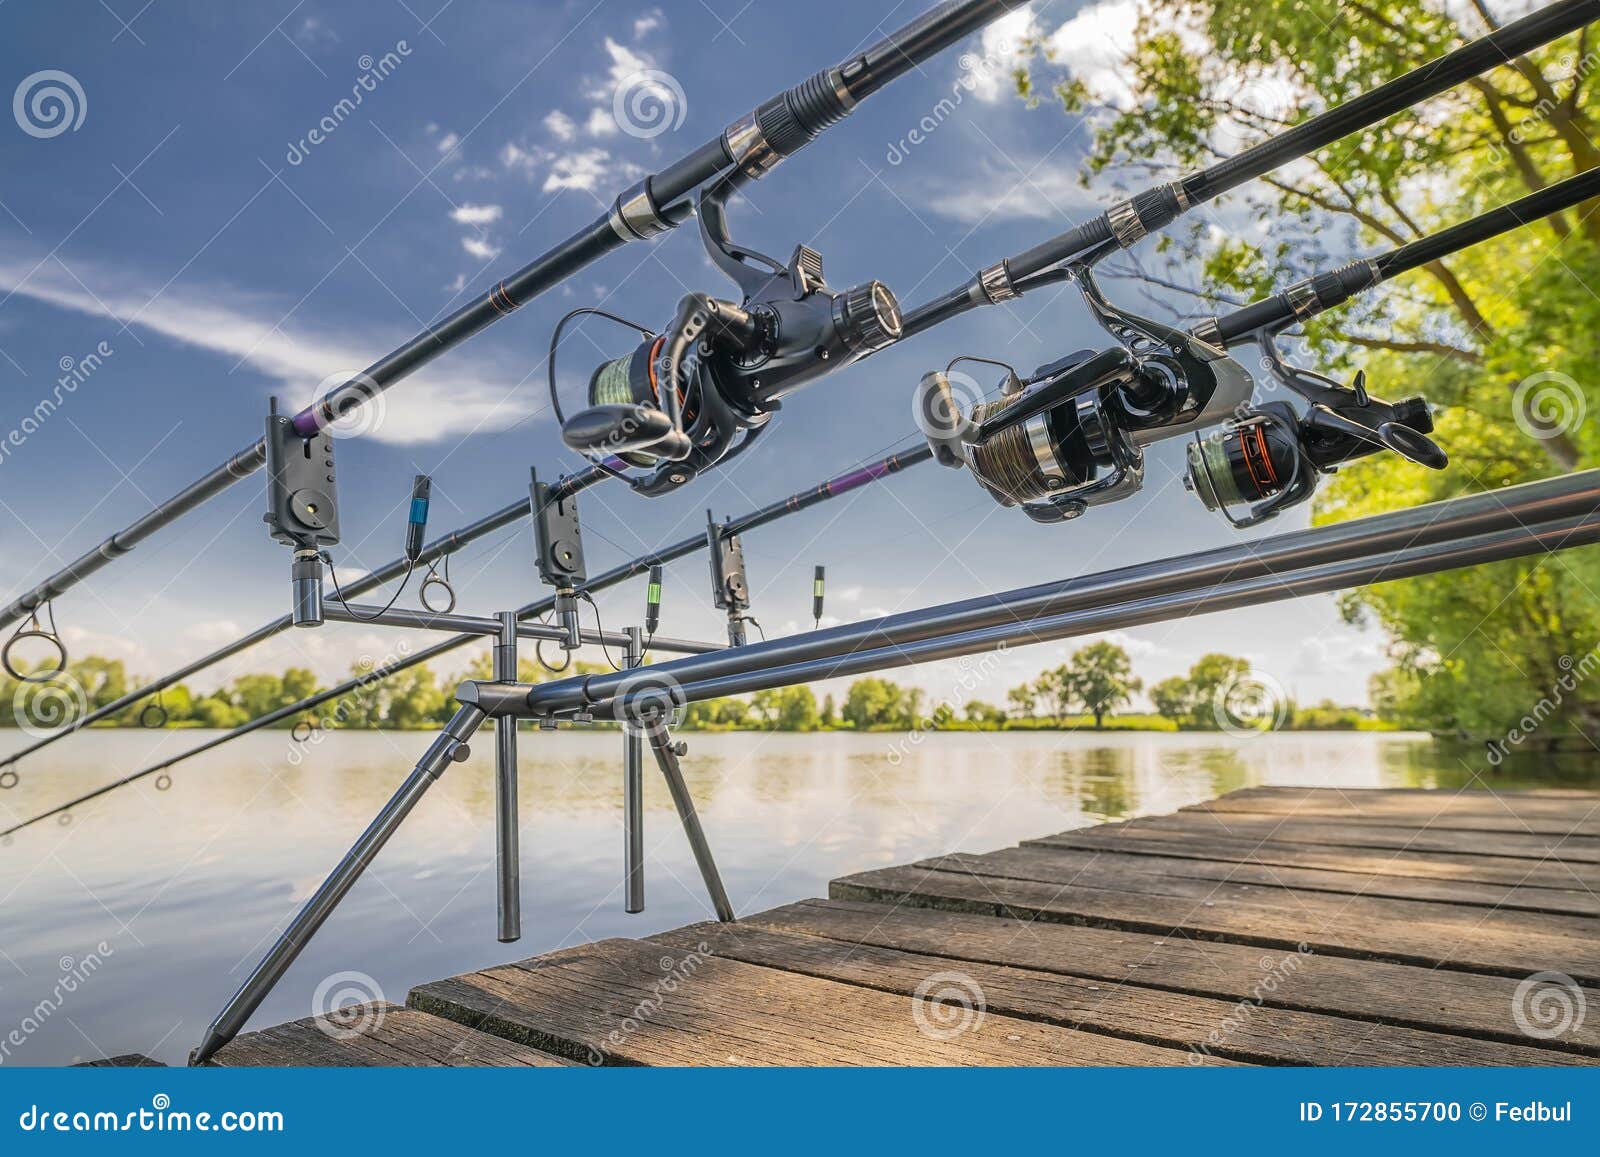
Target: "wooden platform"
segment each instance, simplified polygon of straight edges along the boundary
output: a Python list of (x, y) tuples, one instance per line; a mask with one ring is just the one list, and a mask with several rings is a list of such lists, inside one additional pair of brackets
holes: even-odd
[(1600, 1065), (1600, 793), (1549, 791), (1521, 793), (1256, 788), (1166, 815), (1072, 831), (983, 855), (959, 854), (839, 878), (829, 895), (745, 917), (735, 925), (700, 924), (640, 940), (612, 939), (414, 988), (406, 1006), (356, 1009), (360, 1034), (308, 1020), (244, 1035), (217, 1055), (219, 1065), (1236, 1065)]

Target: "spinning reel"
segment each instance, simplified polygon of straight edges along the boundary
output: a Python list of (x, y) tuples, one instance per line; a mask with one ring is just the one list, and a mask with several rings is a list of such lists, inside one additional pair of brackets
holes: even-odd
[[(1310, 498), (1321, 475), (1333, 473), (1341, 464), (1387, 449), (1416, 464), (1442, 471), (1448, 464), (1448, 454), (1428, 436), (1434, 429), (1428, 402), (1419, 395), (1388, 404), (1367, 393), (1365, 371), (1359, 371), (1348, 388), (1319, 373), (1285, 364), (1274, 342), (1278, 332), (1264, 330), (1252, 335), (1274, 380), (1301, 395), (1309, 404), (1302, 416), (1288, 402), (1271, 402), (1245, 409), (1218, 430), (1195, 438), (1188, 448), (1185, 485), (1208, 510), (1219, 511), (1235, 527), (1255, 526)], [(1246, 506), (1246, 513), (1236, 516), (1229, 507)]]
[(941, 465), (968, 469), (1003, 506), (1019, 505), (1035, 521), (1052, 524), (1079, 516), (1090, 506), (1112, 502), (1138, 491), (1144, 480), (1144, 445), (1213, 424), (1248, 403), (1254, 386), (1248, 372), (1222, 350), (1178, 329), (1117, 309), (1102, 295), (1087, 263), (1063, 271), (1077, 282), (1096, 319), (1120, 344), (1100, 352), (1080, 351), (1043, 367), (1025, 380), (1007, 365), (997, 401), (978, 401), (964, 414), (950, 381), (950, 369), (964, 357), (922, 378), (917, 397), (917, 417)]
[[(1078, 352), (1042, 367), (1025, 380), (1006, 364), (964, 356), (923, 377), (917, 396), (917, 417), (940, 464), (967, 469), (1002, 506), (1018, 506), (1038, 523), (1066, 522), (1092, 507), (1125, 498), (1142, 487), (1145, 445), (1194, 433), (1185, 483), (1210, 510), (1220, 510), (1235, 526), (1252, 526), (1311, 496), (1318, 476), (1345, 462), (1387, 447), (1414, 462), (1442, 469), (1448, 457), (1429, 437), (1432, 417), (1421, 397), (1391, 404), (1371, 398), (1360, 376), (1351, 388), (1285, 363), (1274, 346), (1275, 330), (1252, 333), (1272, 377), (1312, 403), (1303, 417), (1284, 401), (1252, 406), (1254, 383), (1248, 371), (1217, 342), (1120, 309), (1103, 297), (1087, 262), (1061, 272), (1076, 281), (1097, 321), (1120, 343), (1109, 350)], [(996, 401), (977, 400), (964, 413), (951, 382), (951, 369), (961, 361), (987, 362), (1006, 369)], [(1252, 503), (1247, 513), (1236, 517), (1228, 507)]]
[(747, 178), (740, 172), (702, 193), (697, 207), (701, 234), (709, 257), (738, 285), (743, 299), (738, 304), (697, 292), (684, 297), (669, 327), (661, 335), (608, 313), (602, 316), (640, 331), (645, 339), (628, 355), (599, 366), (589, 378), (586, 410), (564, 419), (555, 388), (555, 354), (562, 328), (572, 317), (595, 310), (573, 311), (557, 326), (551, 346), (550, 389), (566, 445), (598, 460), (614, 458), (648, 473), (624, 477), (637, 492), (653, 497), (673, 490), (744, 451), (761, 434), (783, 397), (816, 379), (893, 343), (901, 334), (901, 313), (893, 293), (879, 280), (837, 292), (824, 283), (822, 256), (801, 244), (786, 263), (734, 244), (728, 233), (724, 202)]

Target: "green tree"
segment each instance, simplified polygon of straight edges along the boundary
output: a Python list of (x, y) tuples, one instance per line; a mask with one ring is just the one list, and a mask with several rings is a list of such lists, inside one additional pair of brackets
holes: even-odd
[(826, 728), (836, 726), (838, 722), (837, 710), (832, 693), (825, 695), (819, 715), (819, 725)]
[(195, 701), (193, 705), (193, 715), (204, 727), (216, 729), (231, 729), (247, 722), (250, 717), (243, 709), (230, 702), (223, 693), (218, 692)]
[(1180, 723), (1191, 718), (1196, 701), (1194, 687), (1185, 676), (1172, 676), (1155, 684), (1150, 690), (1150, 698), (1157, 712), (1164, 717)]
[(1218, 727), (1216, 704), (1219, 696), (1226, 687), (1245, 678), (1250, 674), (1251, 666), (1248, 660), (1220, 653), (1205, 654), (1191, 667), (1187, 681), (1192, 692), (1191, 721), (1199, 727)]
[(886, 680), (868, 677), (852, 683), (847, 692), (841, 716), (853, 728), (864, 730), (874, 727), (897, 724), (901, 716), (902, 695), (899, 686)]
[(816, 699), (811, 689), (802, 685), (782, 689), (776, 725), (786, 731), (813, 731), (818, 727), (819, 719)]
[(964, 706), (963, 713), (970, 722), (985, 727), (998, 727), (1006, 721), (1006, 711), (994, 705), (980, 700), (971, 700)]
[[(1303, 356), (1344, 377), (1363, 367), (1382, 396), (1387, 383), (1425, 382), (1452, 469), (1431, 473), (1385, 453), (1351, 464), (1323, 486), (1313, 520), (1329, 522), (1527, 480), (1582, 465), (1594, 457), (1600, 428), (1571, 418), (1600, 407), (1600, 381), (1589, 371), (1600, 352), (1600, 215), (1592, 203), (1420, 269), (1308, 324)], [(1336, 255), (1396, 246), (1600, 164), (1599, 77), (1592, 26), (1387, 120), (1381, 128), (1349, 137), (1230, 195), (1230, 202), (1164, 235), (1165, 251), (1201, 274), (1175, 276), (1208, 292), (1248, 299), (1334, 264)], [(1385, 0), (1354, 5), (1324, 0), (1147, 0), (1111, 92), (1039, 55), (1019, 79), (1019, 91), (1033, 102), (1052, 92), (1074, 116), (1097, 104), (1088, 174), (1127, 187), (1145, 184), (1153, 168), (1170, 173), (1205, 164), (1420, 65), (1497, 25), (1513, 8), (1483, 0), (1456, 6)], [(1573, 552), (1554, 561), (1528, 560), (1400, 581), (1351, 593), (1341, 603), (1349, 620), (1381, 625), (1408, 680), (1404, 711), (1434, 727), (1482, 733), (1501, 729), (1560, 678), (1562, 658), (1584, 652), (1600, 634), (1600, 607), (1589, 594), (1600, 580), (1595, 552)], [(1600, 712), (1600, 686), (1579, 688), (1559, 709), (1566, 720), (1589, 728)], [(1214, 229), (1216, 211), (1273, 223), (1263, 232)]]
[(1038, 701), (1042, 704), (1047, 715), (1059, 726), (1071, 711), (1075, 701), (1070, 669), (1064, 664), (1041, 672), (1034, 685)]
[(1033, 682), (1028, 682), (1007, 690), (1007, 700), (1009, 712), (1013, 718), (1025, 719), (1033, 717), (1036, 709), (1038, 695)]
[(1125, 649), (1111, 642), (1102, 640), (1085, 646), (1074, 653), (1065, 668), (1064, 681), (1071, 699), (1083, 705), (1094, 717), (1096, 730), (1102, 729), (1104, 716), (1129, 702), (1134, 694), (1142, 688), (1142, 682), (1133, 676), (1131, 659)]

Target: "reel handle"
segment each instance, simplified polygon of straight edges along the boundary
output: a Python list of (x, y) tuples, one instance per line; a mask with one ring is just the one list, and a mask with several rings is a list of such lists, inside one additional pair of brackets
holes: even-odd
[(668, 414), (654, 407), (637, 404), (605, 404), (589, 408), (568, 419), (562, 427), (563, 442), (571, 448), (587, 455), (644, 452), (672, 461), (681, 461), (691, 453), (692, 444), (687, 434), (677, 428)]
[(1308, 424), (1382, 446), (1414, 464), (1437, 470), (1447, 468), (1449, 460), (1447, 453), (1432, 439), (1425, 434), (1394, 420), (1383, 421), (1377, 428), (1369, 427), (1324, 406), (1318, 405), (1312, 407), (1308, 415)]
[(1449, 465), (1448, 453), (1428, 436), (1398, 422), (1390, 421), (1380, 424), (1375, 432), (1380, 441), (1389, 449), (1412, 463), (1436, 470), (1443, 470)]

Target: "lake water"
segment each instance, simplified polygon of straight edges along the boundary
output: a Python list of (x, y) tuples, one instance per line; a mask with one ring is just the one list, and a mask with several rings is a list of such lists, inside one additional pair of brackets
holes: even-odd
[[(0, 852), (0, 1064), (59, 1064), (132, 1051), (181, 1064), (215, 1013), (416, 761), (430, 737), (414, 733), (346, 733), (299, 753), (286, 732), (255, 734), (180, 766), (164, 792), (150, 778), (18, 834)], [(1527, 765), (1490, 775), (1482, 755), (1445, 752), (1423, 737), (1370, 734), (1279, 734), (1251, 738), (1190, 734), (948, 733), (909, 746), (902, 735), (690, 734), (686, 772), (732, 899), (744, 914), (826, 892), (832, 877), (952, 851), (980, 852), (1107, 819), (1164, 812), (1250, 785), (1594, 787), (1600, 780), (1597, 760)], [(472, 759), (448, 770), (257, 1014), (255, 1026), (311, 1015), (319, 986), (341, 972), (397, 1003), (414, 984), (602, 937), (646, 935), (711, 916), (664, 785), (647, 759), (647, 911), (634, 917), (621, 911), (620, 737), (613, 733), (525, 733), (522, 738), (524, 940), (505, 946), (495, 939), (492, 742), (478, 741)], [(205, 732), (98, 732), (73, 737), (24, 762), (22, 783), (0, 795), (4, 826), (205, 738)]]

